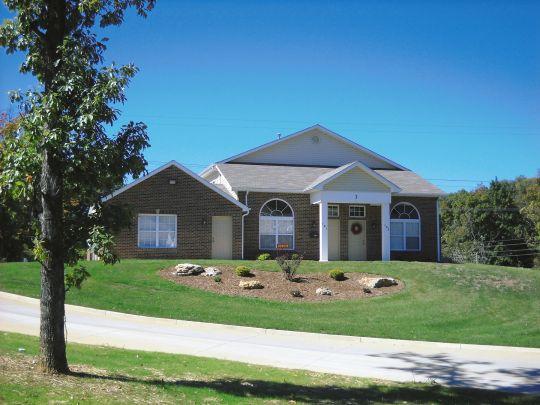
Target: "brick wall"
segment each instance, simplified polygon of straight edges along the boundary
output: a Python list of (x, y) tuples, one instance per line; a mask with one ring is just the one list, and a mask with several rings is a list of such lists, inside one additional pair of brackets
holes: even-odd
[[(109, 204), (126, 204), (130, 206), (134, 215), (130, 227), (123, 230), (117, 235), (117, 251), (121, 258), (210, 258), (212, 241), (212, 216), (233, 216), (233, 258), (241, 259), (241, 223), (242, 209), (174, 166), (172, 166), (147, 179), (109, 200)], [(155, 214), (157, 209), (162, 214), (177, 214), (177, 248), (137, 248), (137, 214)], [(177, 184), (169, 184), (169, 180), (175, 180)]]

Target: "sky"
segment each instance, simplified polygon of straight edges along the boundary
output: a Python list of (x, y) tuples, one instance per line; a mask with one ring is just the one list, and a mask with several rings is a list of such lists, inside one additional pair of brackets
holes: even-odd
[[(151, 146), (146, 152), (150, 170), (174, 159), (199, 173), (208, 164), (276, 139), (278, 133), (286, 135), (318, 123), (417, 172), (448, 192), (470, 188), (494, 178), (509, 179), (519, 175), (536, 176), (540, 165), (540, 2), (454, 1), (187, 1), (159, 0), (146, 20), (129, 13), (123, 26), (97, 32), (108, 37), (107, 63), (135, 63), (140, 71), (129, 87), (120, 122), (143, 121), (148, 125)], [(0, 52), (0, 110), (16, 113), (6, 94), (11, 89), (26, 89), (36, 85), (34, 77), (17, 72), (24, 55), (6, 55)], [(11, 16), (2, 3), (0, 19)]]

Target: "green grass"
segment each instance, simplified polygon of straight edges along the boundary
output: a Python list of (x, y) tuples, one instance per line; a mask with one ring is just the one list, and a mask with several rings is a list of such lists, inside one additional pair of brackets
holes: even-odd
[[(538, 403), (540, 397), (481, 390), (448, 388), (433, 384), (396, 383), (292, 370), (286, 370), (190, 356), (122, 350), (73, 344), (68, 344), (68, 357), (71, 363), (72, 374), (65, 376), (52, 376), (41, 374), (36, 363), (38, 351), (38, 338), (15, 334), (0, 333), (0, 403), (23, 403), (27, 404), (58, 403), (221, 403), (229, 404), (284, 403), (378, 403), (430, 403), (529, 404)], [(24, 353), (17, 352), (20, 347), (25, 349)]]
[[(170, 318), (280, 329), (375, 337), (501, 345), (540, 347), (540, 274), (539, 270), (469, 264), (460, 265), (408, 262), (338, 262), (323, 263), (306, 261), (301, 265), (301, 272), (326, 272), (336, 267), (346, 272), (357, 271), (389, 275), (403, 280), (407, 288), (397, 294), (360, 300), (319, 303), (284, 303), (251, 298), (225, 296), (175, 284), (158, 276), (157, 271), (180, 261), (152, 260), (124, 260), (119, 264), (111, 267), (95, 262), (86, 262), (91, 276), (81, 290), (70, 291), (67, 296), (68, 303), (123, 312)], [(0, 290), (35, 297), (39, 297), (39, 265), (35, 263), (0, 263)], [(261, 270), (278, 271), (274, 261), (255, 262), (192, 260), (203, 265), (228, 265), (234, 267), (241, 264)]]

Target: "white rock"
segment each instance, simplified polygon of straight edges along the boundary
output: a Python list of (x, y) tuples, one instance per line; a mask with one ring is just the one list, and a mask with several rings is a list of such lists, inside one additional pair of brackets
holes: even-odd
[(394, 279), (389, 277), (364, 277), (359, 280), (359, 283), (366, 287), (373, 288), (390, 287), (398, 284), (397, 280)]
[(240, 281), (238, 286), (244, 289), (261, 289), (265, 287), (257, 280), (253, 280), (251, 281)]
[(316, 293), (318, 295), (329, 295), (329, 296), (333, 294), (332, 290), (327, 287), (319, 287), (321, 288), (317, 288)]
[(201, 274), (204, 276), (212, 277), (223, 274), (221, 273), (223, 272), (219, 269), (215, 267), (209, 267), (205, 268), (203, 273)]
[(194, 264), (186, 263), (181, 263), (183, 264), (178, 264), (174, 267), (174, 271), (173, 274), (179, 276), (183, 276), (196, 275), (200, 274), (204, 272), (204, 268), (202, 266)]

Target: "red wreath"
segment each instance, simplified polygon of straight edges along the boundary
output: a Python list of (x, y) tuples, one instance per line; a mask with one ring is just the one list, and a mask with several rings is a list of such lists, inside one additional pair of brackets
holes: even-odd
[(355, 235), (357, 235), (361, 233), (362, 231), (362, 227), (360, 223), (353, 223), (351, 226), (351, 232)]

